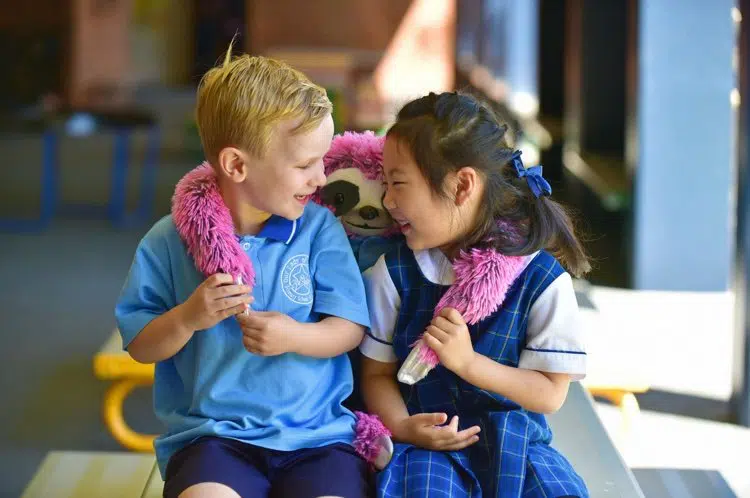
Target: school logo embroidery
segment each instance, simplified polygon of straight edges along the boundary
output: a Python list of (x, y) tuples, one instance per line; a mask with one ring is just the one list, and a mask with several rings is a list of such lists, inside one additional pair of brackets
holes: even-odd
[(313, 294), (311, 281), (309, 272), (308, 255), (300, 254), (293, 257), (286, 261), (281, 272), (281, 286), (284, 293), (290, 300), (298, 304), (304, 305), (312, 303), (313, 299)]

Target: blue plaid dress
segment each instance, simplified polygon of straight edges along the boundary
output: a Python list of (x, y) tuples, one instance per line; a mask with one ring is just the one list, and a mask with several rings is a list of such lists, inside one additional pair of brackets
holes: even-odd
[[(450, 417), (459, 415), (460, 430), (476, 425), (481, 426), (480, 441), (463, 450), (448, 452), (431, 451), (404, 444), (397, 444), (390, 464), (377, 476), (377, 497), (439, 497), (556, 498), (564, 496), (589, 497), (585, 483), (563, 456), (549, 445), (553, 435), (543, 415), (527, 411), (505, 397), (475, 388), (439, 364), (427, 377), (413, 386), (400, 385), (410, 414), (430, 412), (445, 412)], [(470, 328), (474, 350), (505, 365), (517, 366), (525, 343), (527, 317), (533, 302), (564, 270), (552, 255), (542, 251), (530, 263), (509, 289), (502, 307), (496, 313)], [(421, 335), (432, 318), (436, 305), (448, 287), (432, 283), (423, 276), (412, 252), (404, 244), (385, 255), (388, 270), (402, 301), (393, 338), (393, 346), (400, 365), (406, 358), (414, 341)]]

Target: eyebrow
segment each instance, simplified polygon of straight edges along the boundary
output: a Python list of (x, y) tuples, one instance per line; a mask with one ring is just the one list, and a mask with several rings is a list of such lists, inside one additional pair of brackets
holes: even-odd
[(392, 169), (386, 173), (391, 176), (396, 175), (405, 175), (406, 173), (401, 169), (397, 167)]
[(296, 164), (301, 165), (307, 165), (311, 163), (315, 162), (323, 158), (323, 156), (321, 155), (314, 155), (316, 156), (311, 156), (303, 159), (297, 160), (295, 162)]

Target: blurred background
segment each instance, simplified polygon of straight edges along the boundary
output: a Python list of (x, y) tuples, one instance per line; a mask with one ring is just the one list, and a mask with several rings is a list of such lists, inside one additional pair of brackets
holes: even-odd
[[(109, 383), (93, 374), (92, 360), (114, 331), (113, 306), (139, 240), (154, 221), (168, 213), (175, 182), (203, 159), (193, 115), (196, 84), (204, 72), (218, 61), (236, 35), (235, 53), (263, 54), (285, 60), (328, 89), (337, 130), (384, 130), (402, 102), (430, 91), (465, 89), (485, 95), (508, 123), (528, 165), (541, 162), (557, 197), (575, 212), (595, 268), (577, 287), (579, 300), (590, 330), (591, 388), (613, 386), (634, 395), (640, 408), (625, 427), (610, 397), (596, 395), (598, 414), (647, 496), (663, 496), (650, 469), (700, 470), (731, 493), (694, 496), (750, 496), (750, 481), (743, 458), (750, 449), (750, 420), (747, 306), (748, 125), (748, 42), (743, 15), (750, 16), (750, 1), (735, 0), (0, 0), (0, 388), (0, 496), (18, 496), (49, 450), (122, 450), (102, 421), (102, 402)], [(150, 388), (136, 390), (125, 402), (125, 417), (136, 430), (149, 433), (161, 430), (152, 413)]]

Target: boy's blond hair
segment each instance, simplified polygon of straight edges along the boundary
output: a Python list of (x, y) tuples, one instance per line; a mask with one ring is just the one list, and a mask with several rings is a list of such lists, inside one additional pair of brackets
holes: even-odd
[(216, 163), (220, 150), (229, 146), (237, 147), (257, 157), (264, 157), (275, 125), (285, 119), (300, 119), (299, 125), (294, 129), (294, 133), (308, 131), (316, 127), (332, 110), (332, 105), (324, 89), (313, 83), (302, 73), (283, 62), (266, 57), (245, 55), (231, 58), (232, 44), (230, 44), (222, 65), (210, 69), (203, 77), (198, 88), (196, 114), (198, 128), (205, 155), (209, 162)]

